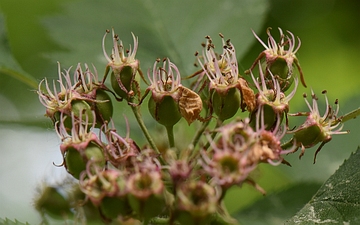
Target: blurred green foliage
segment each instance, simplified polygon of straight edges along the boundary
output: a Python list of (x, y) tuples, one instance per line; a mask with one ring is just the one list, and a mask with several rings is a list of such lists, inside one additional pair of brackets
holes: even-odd
[[(286, 0), (226, 1), (152, 1), (90, 1), (80, 0), (74, 1), (36, 0), (0, 0), (0, 130), (14, 130), (14, 141), (18, 137), (17, 132), (24, 131), (32, 132), (35, 127), (44, 130), (51, 129), (51, 123), (42, 117), (44, 110), (35, 93), (37, 83), (46, 76), (50, 80), (57, 78), (57, 60), (63, 69), (79, 63), (93, 63), (97, 68), (101, 77), (106, 62), (102, 56), (101, 39), (106, 29), (114, 27), (126, 45), (131, 42), (131, 32), (138, 36), (140, 44), (138, 56), (142, 63), (142, 68), (145, 72), (157, 57), (169, 57), (178, 65), (185, 77), (195, 71), (192, 65), (195, 60), (194, 52), (201, 49), (200, 45), (206, 34), (216, 37), (219, 32), (231, 39), (236, 48), (239, 59), (240, 73), (249, 68), (263, 48), (253, 37), (250, 29), (254, 29), (262, 40), (266, 40), (266, 27), (272, 27), (274, 36), (277, 27), (290, 31), (301, 38), (302, 44), (298, 56), (309, 88), (299, 87), (297, 95), (290, 105), (290, 112), (303, 111), (307, 109), (301, 96), (302, 92), (310, 93), (310, 87), (319, 94), (323, 89), (327, 89), (330, 102), (339, 99), (341, 110), (340, 115), (359, 107), (360, 95), (358, 88), (360, 84), (359, 72), (360, 44), (358, 39), (360, 30), (360, 2), (349, 0), (290, 1)], [(304, 157), (299, 161), (297, 153), (286, 157), (293, 167), (281, 165), (277, 168), (262, 164), (253, 176), (268, 193), (269, 197), (264, 197), (250, 186), (236, 188), (228, 193), (226, 200), (230, 213), (249, 207), (257, 200), (272, 201), (271, 192), (290, 191), (292, 196), (296, 191), (307, 193), (301, 201), (287, 201), (285, 206), (295, 204), (299, 210), (315, 191), (315, 187), (327, 179), (359, 144), (358, 120), (346, 123), (344, 128), (352, 131), (349, 135), (336, 137), (319, 152), (317, 163), (312, 165), (314, 149), (308, 149)], [(26, 149), (14, 149), (8, 145), (2, 146), (1, 152), (22, 151), (31, 151), (38, 146), (26, 146), (27, 140), (23, 140)], [(143, 140), (137, 125), (131, 132), (135, 140)], [(117, 115), (129, 112), (120, 105), (115, 106)], [(145, 121), (151, 128), (158, 129), (155, 124), (148, 115)], [(294, 188), (297, 183), (307, 181), (302, 190)], [(10, 210), (5, 207), (0, 214), (3, 219)], [(282, 217), (273, 220), (272, 224), (276, 224), (288, 218)], [(186, 135), (192, 135), (180, 128), (174, 132)], [(16, 193), (3, 193), (0, 188), (0, 202), (4, 195), (16, 195)], [(8, 168), (0, 167), (0, 175), (8, 173)], [(291, 119), (291, 123), (302, 122), (301, 118)], [(119, 117), (118, 126), (124, 126), (123, 119)], [(0, 159), (19, 161), (11, 158), (12, 154), (5, 154), (10, 158)], [(11, 180), (1, 181), (11, 186)], [(34, 187), (21, 187), (26, 189), (16, 189), (24, 191)], [(251, 216), (246, 218), (246, 222), (251, 223)], [(107, 49), (111, 48), (110, 40), (107, 44)], [(56, 150), (56, 143), (50, 145)], [(5, 141), (0, 138), (0, 145)], [(42, 140), (39, 134), (38, 143)], [(55, 160), (49, 157), (50, 163)], [(20, 163), (13, 166), (21, 167)], [(143, 115), (149, 114), (145, 110)]]

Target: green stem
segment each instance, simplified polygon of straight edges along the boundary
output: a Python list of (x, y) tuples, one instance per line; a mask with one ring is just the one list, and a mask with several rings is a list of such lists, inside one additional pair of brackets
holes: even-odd
[[(130, 105), (136, 119), (140, 127), (148, 142), (150, 146), (156, 153), (161, 154), (152, 138), (143, 121), (139, 111), (139, 107), (138, 106)], [(162, 165), (166, 164), (165, 163), (160, 155), (159, 159)]]
[(166, 128), (167, 133), (168, 137), (169, 145), (170, 148), (174, 148), (175, 146), (174, 134), (173, 130), (173, 126), (165, 126)]
[(195, 148), (199, 141), (206, 128), (207, 128), (210, 122), (210, 118), (207, 122), (206, 120), (197, 131), (189, 147), (189, 149), (192, 149), (192, 153), (190, 157), (191, 158), (192, 158), (198, 154), (199, 148)]
[[(223, 123), (223, 121), (219, 119), (218, 118), (217, 123), (214, 129), (214, 130), (221, 126)], [(212, 139), (214, 139), (218, 132), (213, 132), (211, 136)], [(203, 147), (206, 149), (208, 149), (210, 145), (210, 142), (206, 142), (208, 143)]]

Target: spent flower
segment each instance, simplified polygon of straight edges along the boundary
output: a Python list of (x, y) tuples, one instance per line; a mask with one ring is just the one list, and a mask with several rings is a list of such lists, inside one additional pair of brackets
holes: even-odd
[[(80, 113), (80, 119), (81, 120), (77, 121), (73, 112), (72, 111), (71, 116), (72, 124), (71, 135), (68, 133), (64, 123), (66, 115), (61, 114), (59, 125), (55, 127), (57, 132), (62, 141), (60, 148), (62, 154), (64, 159), (63, 163), (68, 172), (73, 176), (78, 179), (80, 175), (86, 168), (87, 163), (91, 161), (101, 166), (105, 166), (105, 157), (103, 151), (103, 146), (97, 135), (88, 127), (89, 123), (89, 119), (87, 115), (85, 116), (86, 120), (83, 122), (81, 119), (82, 115)], [(96, 124), (93, 123), (92, 122), (92, 130)], [(95, 115), (93, 112), (93, 118)]]
[(281, 28), (279, 28), (280, 36), (279, 42), (276, 41), (270, 32), (271, 28), (267, 28), (268, 40), (268, 46), (252, 31), (255, 37), (266, 49), (259, 55), (250, 68), (249, 71), (253, 70), (259, 61), (261, 61), (265, 56), (265, 76), (270, 83), (272, 79), (269, 74), (270, 71), (279, 82), (282, 91), (285, 91), (292, 85), (294, 77), (294, 66), (296, 66), (298, 70), (300, 75), (300, 79), (304, 87), (306, 86), (301, 67), (300, 66), (299, 61), (296, 56), (296, 54), (302, 44), (299, 38), (297, 47), (295, 37), (292, 32), (286, 31), (290, 36), (284, 34)]
[(160, 61), (159, 59), (155, 61), (152, 72), (148, 71), (148, 77), (151, 84), (147, 89), (146, 94), (151, 90), (151, 97), (148, 104), (149, 110), (154, 119), (161, 124), (165, 126), (174, 126), (183, 116), (189, 124), (198, 118), (202, 109), (202, 102), (199, 95), (187, 88), (181, 85), (181, 76), (179, 71), (175, 64), (168, 59), (163, 59), (163, 63), (162, 67), (157, 67), (157, 65)]
[[(251, 112), (251, 118), (254, 125), (257, 116), (257, 112), (262, 110), (264, 111), (265, 123), (268, 130), (273, 128), (277, 124), (277, 120), (279, 117), (281, 121), (285, 115), (286, 121), (286, 125), (288, 125), (287, 115), (289, 111), (289, 103), (295, 94), (298, 84), (298, 79), (294, 78), (295, 82), (295, 86), (293, 90), (287, 95), (283, 92), (282, 92), (279, 81), (275, 79), (271, 71), (268, 71), (271, 77), (272, 88), (268, 87), (265, 82), (265, 78), (260, 62), (259, 65), (259, 73), (260, 81), (255, 78), (251, 71), (251, 76), (258, 92), (256, 95), (256, 106), (255, 110)], [(280, 117), (277, 116), (280, 115)]]
[(130, 49), (126, 50), (125, 51), (124, 46), (118, 35), (114, 33), (114, 31), (112, 28), (112, 33), (113, 45), (112, 52), (110, 56), (107, 54), (105, 46), (105, 39), (107, 34), (111, 32), (107, 29), (102, 42), (103, 53), (105, 57), (108, 62), (106, 69), (104, 80), (105, 80), (110, 69), (112, 69), (111, 76), (111, 83), (114, 90), (121, 98), (125, 98), (129, 101), (136, 94), (138, 87), (136, 79), (135, 81), (135, 76), (138, 72), (142, 77), (139, 60), (135, 58), (138, 46), (138, 39), (132, 32), (133, 42), (134, 40), (133, 49), (130, 45)]
[(295, 130), (288, 132), (294, 135), (290, 142), (291, 143), (296, 143), (297, 149), (296, 147), (295, 151), (301, 147), (301, 153), (299, 157), (301, 158), (304, 153), (306, 148), (312, 147), (321, 142), (320, 146), (318, 148), (315, 153), (314, 160), (314, 164), (316, 161), (316, 157), (318, 153), (322, 148), (325, 144), (332, 140), (332, 135), (337, 134), (346, 134), (350, 131), (342, 131), (343, 125), (341, 122), (341, 117), (338, 117), (339, 107), (337, 98), (335, 102), (336, 107), (335, 109), (330, 105), (325, 91), (321, 92), (325, 95), (326, 107), (323, 117), (320, 114), (318, 103), (318, 99), (312, 89), (311, 93), (312, 105), (308, 102), (306, 94), (303, 95), (310, 112), (301, 112), (290, 115), (295, 116), (307, 116), (305, 122)]
[[(40, 101), (46, 108), (46, 116), (50, 118), (55, 124), (60, 118), (60, 114), (64, 114), (71, 118), (71, 112), (74, 112), (74, 116), (79, 120), (79, 114), (82, 113), (84, 121), (87, 114), (90, 119), (90, 123), (94, 122), (92, 118), (91, 110), (94, 109), (96, 113), (96, 117), (98, 120), (98, 127), (106, 121), (109, 121), (112, 116), (113, 110), (111, 100), (105, 91), (106, 89), (102, 83), (98, 81), (98, 76), (95, 66), (92, 72), (86, 63), (84, 71), (79, 62), (72, 77), (70, 74), (71, 67), (63, 72), (61, 72), (60, 65), (58, 63), (58, 69), (59, 79), (57, 80), (58, 86), (53, 80), (52, 91), (47, 79), (42, 80), (39, 85), (38, 93)], [(66, 121), (66, 127), (71, 131), (71, 121)], [(45, 83), (45, 90), (43, 90), (43, 83)]]
[[(99, 208), (103, 216), (109, 219), (113, 219), (121, 215), (125, 216), (129, 215), (132, 211), (127, 198), (128, 192), (126, 188), (127, 177), (125, 173), (115, 169), (111, 169), (103, 170), (91, 164), (88, 164), (86, 172), (83, 172), (80, 177), (80, 181), (79, 183), (81, 191), (86, 194), (86, 195), (95, 206)], [(94, 168), (90, 168), (93, 166)]]
[[(117, 133), (115, 128), (110, 128), (107, 126), (102, 127), (107, 140), (107, 143), (105, 147), (108, 158), (112, 165), (119, 169), (125, 169), (128, 167), (132, 167), (132, 163), (131, 158), (136, 156), (140, 153), (140, 149), (134, 141), (130, 137), (130, 129), (129, 124), (127, 119), (125, 119), (126, 123), (127, 131), (126, 137), (122, 137)], [(114, 127), (113, 120), (112, 122), (112, 127)]]
[[(201, 83), (205, 74), (208, 79), (208, 89), (210, 93), (210, 101), (215, 113), (219, 118), (221, 120), (225, 120), (233, 117), (240, 107), (244, 112), (246, 107), (250, 111), (252, 111), (255, 104), (254, 93), (249, 87), (245, 79), (239, 76), (238, 67), (235, 49), (230, 40), (225, 41), (223, 35), (219, 34), (222, 40), (223, 48), (222, 54), (217, 55), (214, 50), (215, 47), (212, 40), (209, 36), (206, 35), (207, 43), (203, 45), (203, 57), (198, 56), (198, 61), (202, 69), (202, 70), (196, 83)], [(203, 63), (201, 59), (203, 59)]]
[(176, 219), (182, 224), (196, 225), (197, 224), (207, 224), (212, 214), (216, 212), (218, 203), (219, 196), (216, 192), (214, 187), (202, 181), (196, 181), (195, 180), (188, 182), (184, 183), (177, 189), (177, 193), (175, 201), (176, 211), (175, 215)]

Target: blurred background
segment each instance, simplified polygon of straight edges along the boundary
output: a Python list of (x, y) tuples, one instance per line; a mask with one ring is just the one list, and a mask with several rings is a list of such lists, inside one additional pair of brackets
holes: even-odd
[[(325, 109), (324, 99), (320, 93), (326, 88), (331, 104), (338, 98), (340, 105), (340, 116), (360, 106), (360, 62), (360, 43), (359, 39), (360, 25), (360, 2), (349, 0), (321, 0), (315, 1), (293, 0), (227, 0), (223, 1), (209, 0), (172, 2), (163, 0), (154, 1), (148, 0), (121, 1), (69, 0), (62, 1), (48, 0), (0, 0), (0, 218), (16, 219), (38, 225), (40, 218), (32, 206), (36, 190), (43, 182), (56, 184), (66, 176), (64, 168), (52, 165), (63, 163), (59, 148), (60, 143), (49, 120), (43, 116), (45, 112), (44, 107), (39, 103), (36, 91), (38, 82), (46, 76), (48, 80), (57, 79), (57, 62), (61, 62), (61, 68), (66, 69), (79, 63), (95, 64), (101, 78), (107, 62), (102, 54), (101, 41), (106, 29), (114, 28), (126, 46), (132, 44), (131, 31), (139, 38), (138, 56), (143, 72), (150, 68), (156, 58), (169, 57), (179, 68), (183, 76), (189, 75), (195, 71), (193, 64), (195, 60), (194, 52), (199, 51), (205, 35), (211, 35), (216, 43), (220, 43), (217, 34), (221, 32), (234, 43), (239, 59), (240, 74), (249, 67), (264, 47), (253, 37), (252, 28), (262, 40), (267, 40), (266, 28), (272, 27), (272, 34), (278, 38), (278, 27), (290, 31), (301, 39), (301, 47), (297, 55), (303, 70), (308, 88), (299, 87), (298, 92), (290, 106), (290, 112), (307, 111), (301, 93), (310, 93), (310, 87), (319, 95), (320, 106)], [(293, 167), (261, 165), (254, 176), (268, 193), (268, 197), (264, 197), (252, 187), (245, 185), (241, 188), (233, 188), (225, 199), (231, 213), (235, 213), (243, 224), (255, 224), (257, 215), (253, 203), (264, 200), (296, 186), (301, 188), (292, 193), (301, 203), (292, 208), (285, 204), (277, 205), (279, 211), (265, 216), (271, 223), (276, 224), (290, 217), (306, 203), (321, 185), (359, 145), (359, 120), (351, 120), (345, 124), (344, 129), (352, 131), (349, 135), (334, 136), (332, 141), (324, 146), (317, 158), (317, 163), (313, 165), (313, 157), (316, 147), (307, 150), (303, 158), (299, 161), (297, 153), (286, 157)], [(116, 103), (115, 113), (118, 127), (124, 127), (123, 113), (127, 114), (130, 110), (121, 103)], [(131, 134), (140, 143), (144, 141), (137, 125), (132, 123)], [(156, 124), (147, 116), (145, 121), (150, 128), (157, 129)], [(108, 38), (106, 42), (106, 48), (110, 53), (112, 39)], [(186, 137), (184, 129), (180, 129), (183, 122), (175, 132)], [(293, 124), (301, 123), (304, 118), (293, 118)], [(129, 115), (130, 123), (135, 120)], [(145, 110), (143, 115), (148, 115)]]

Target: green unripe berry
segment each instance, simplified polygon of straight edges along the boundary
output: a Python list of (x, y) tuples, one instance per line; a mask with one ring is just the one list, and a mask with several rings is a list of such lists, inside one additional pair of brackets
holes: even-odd
[(175, 125), (181, 118), (182, 117), (177, 103), (171, 96), (166, 95), (159, 101), (155, 101), (154, 98), (150, 98), (148, 104), (148, 108), (150, 113), (155, 120), (159, 123), (167, 127)]
[[(278, 123), (280, 124), (282, 121), (286, 112), (277, 112), (281, 114), (280, 115), (279, 117), (271, 105), (268, 105), (266, 104), (262, 106), (262, 110), (263, 110), (261, 117), (263, 117), (264, 124), (265, 126), (264, 128), (267, 130), (272, 130), (276, 125)], [(256, 110), (251, 113), (251, 117), (250, 126), (255, 129), (256, 127), (256, 123), (262, 122), (261, 121), (262, 119), (261, 118), (257, 118), (258, 111)], [(276, 121), (279, 119), (277, 118), (280, 118), (280, 122)], [(262, 125), (260, 124), (259, 124), (260, 126)]]
[(325, 134), (324, 133), (319, 126), (315, 123), (311, 125), (298, 130), (294, 133), (294, 138), (296, 142), (302, 145), (307, 148), (311, 147), (315, 145), (320, 142), (324, 141), (326, 138)]
[(95, 162), (100, 166), (104, 166), (105, 162), (105, 158), (102, 149), (97, 145), (91, 142), (90, 142), (86, 148), (85, 150), (80, 149), (80, 150), (75, 149), (74, 147), (70, 147), (66, 149), (65, 156), (64, 155), (66, 169), (74, 178), (79, 179), (81, 172), (85, 170), (86, 169), (86, 165), (89, 160), (91, 160)]
[(212, 100), (213, 108), (215, 113), (219, 118), (219, 119), (223, 121), (230, 118), (234, 116), (240, 107), (241, 99), (239, 90), (234, 87), (229, 89), (228, 88), (227, 92), (220, 92), (215, 89), (212, 96)]
[(111, 99), (109, 95), (103, 90), (100, 89), (96, 91), (96, 100), (99, 101), (95, 103), (95, 108), (97, 120), (96, 119), (97, 122), (96, 127), (101, 127), (105, 121), (110, 121), (112, 117), (113, 113), (113, 107)]
[[(132, 67), (128, 66), (124, 66), (120, 72), (120, 73), (115, 74), (113, 71), (111, 74), (111, 84), (114, 91), (114, 92), (122, 98), (128, 99), (129, 95), (128, 92), (132, 91), (136, 92), (134, 72)], [(121, 83), (122, 85), (124, 87), (121, 87)]]
[(82, 121), (86, 121), (86, 118), (87, 116), (89, 120), (88, 123), (93, 123), (93, 118), (94, 120), (92, 113), (90, 105), (85, 101), (83, 100), (75, 100), (71, 102), (71, 110), (78, 119), (81, 114), (83, 116), (81, 117)]
[[(294, 77), (293, 72), (295, 71), (290, 71), (286, 61), (283, 57), (279, 57), (269, 65), (269, 69), (273, 75), (274, 76), (275, 76), (279, 83), (280, 84), (281, 92), (284, 92), (290, 88), (294, 80)], [(268, 74), (267, 70), (263, 70), (267, 73), (266, 79), (270, 81), (270, 83), (272, 83), (270, 74)], [(274, 87), (270, 87), (268, 88), (272, 88)]]

